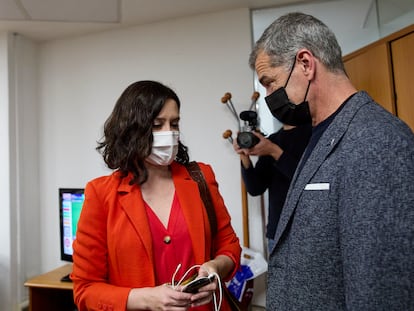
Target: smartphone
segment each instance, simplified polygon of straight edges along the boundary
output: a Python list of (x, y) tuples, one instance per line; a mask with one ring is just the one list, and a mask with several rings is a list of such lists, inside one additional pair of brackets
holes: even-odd
[(182, 290), (183, 292), (190, 293), (197, 293), (200, 288), (214, 281), (215, 277), (215, 275), (211, 275), (207, 277), (201, 277), (194, 280), (185, 285), (185, 286)]

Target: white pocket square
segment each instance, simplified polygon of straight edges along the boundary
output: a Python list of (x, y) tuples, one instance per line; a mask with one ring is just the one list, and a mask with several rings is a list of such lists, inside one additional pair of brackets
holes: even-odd
[(306, 185), (304, 190), (329, 190), (330, 186), (330, 184), (328, 183), (310, 183)]

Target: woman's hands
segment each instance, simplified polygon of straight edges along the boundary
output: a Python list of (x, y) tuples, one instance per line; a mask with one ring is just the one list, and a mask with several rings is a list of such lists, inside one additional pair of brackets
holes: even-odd
[(197, 277), (205, 277), (214, 274), (215, 276), (214, 281), (200, 288), (197, 293), (194, 294), (182, 292), (183, 286), (178, 286), (174, 288), (170, 285), (166, 284), (154, 287), (138, 288), (132, 289), (129, 294), (127, 302), (127, 310), (140, 310), (169, 311), (185, 311), (192, 307), (200, 306), (211, 302), (213, 298), (213, 293), (215, 293), (218, 287), (218, 278), (226, 277), (234, 267), (233, 261), (227, 256), (223, 255), (219, 255), (214, 259), (204, 263), (200, 268)]
[(173, 289), (170, 285), (164, 284), (156, 287), (136, 288), (130, 291), (127, 302), (127, 310), (150, 310), (165, 311), (169, 310), (174, 311), (183, 311), (188, 310), (192, 303), (192, 294), (182, 292), (179, 290)]
[(212, 293), (216, 290), (217, 286), (216, 281), (215, 281), (199, 289), (199, 291), (194, 294), (182, 292), (181, 290), (183, 286), (179, 286), (174, 289), (171, 286), (166, 284), (154, 287), (140, 288), (132, 289), (129, 294), (127, 304), (127, 310), (140, 310), (169, 311), (186, 311), (191, 307), (200, 306), (209, 303), (212, 299)]

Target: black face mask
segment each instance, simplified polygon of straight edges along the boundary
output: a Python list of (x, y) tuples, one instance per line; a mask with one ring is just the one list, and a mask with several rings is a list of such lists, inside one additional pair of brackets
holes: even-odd
[(284, 87), (281, 87), (265, 98), (268, 107), (273, 116), (281, 122), (281, 123), (290, 125), (295, 126), (311, 123), (312, 119), (311, 118), (308, 102), (307, 103), (306, 98), (310, 85), (310, 80), (307, 88), (304, 99), (300, 104), (295, 104), (290, 101), (287, 94), (285, 89), (295, 66), (295, 61), (290, 72), (288, 78)]

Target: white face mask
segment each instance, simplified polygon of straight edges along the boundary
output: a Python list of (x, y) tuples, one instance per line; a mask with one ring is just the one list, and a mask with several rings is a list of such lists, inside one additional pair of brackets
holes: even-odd
[(171, 164), (175, 158), (178, 152), (178, 148), (179, 132), (177, 131), (162, 131), (158, 132), (153, 132), (153, 142), (152, 151), (150, 155), (145, 159), (150, 163), (156, 165), (160, 165), (165, 166)]

